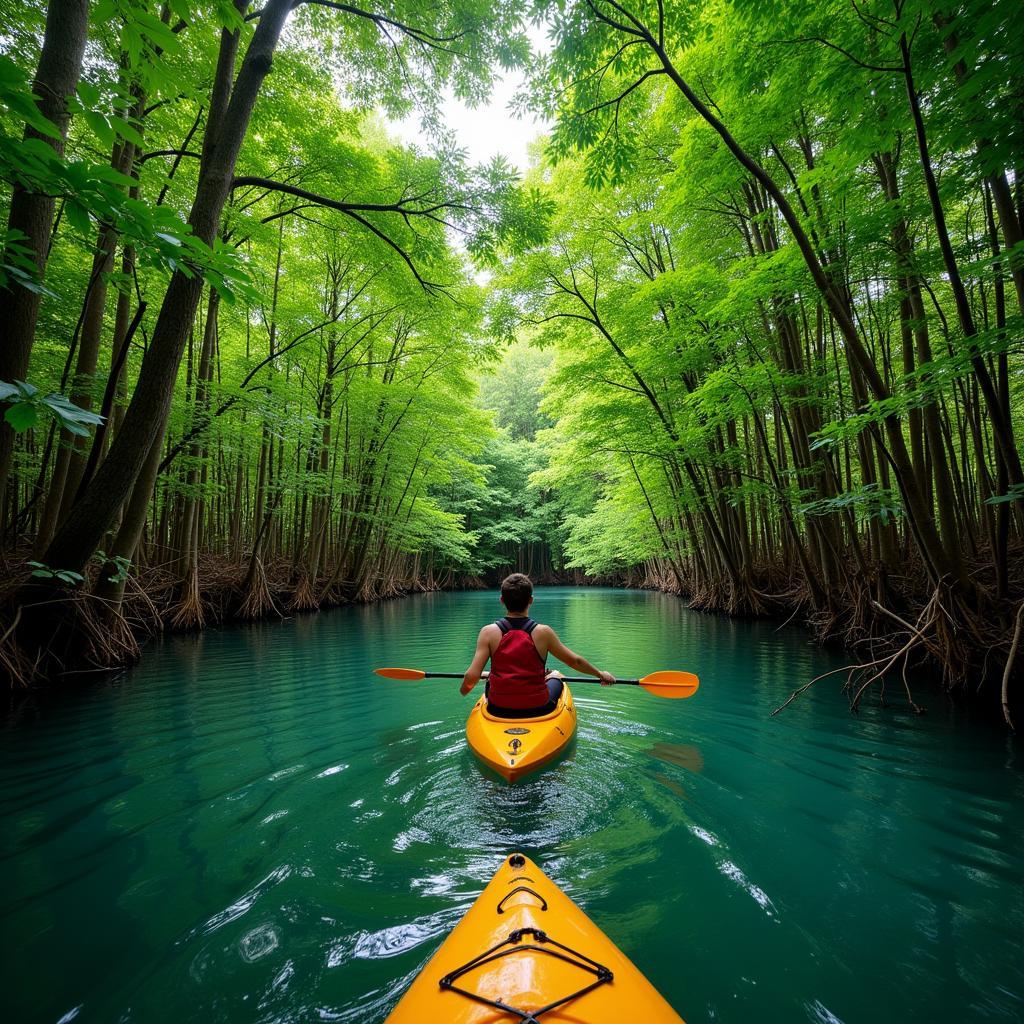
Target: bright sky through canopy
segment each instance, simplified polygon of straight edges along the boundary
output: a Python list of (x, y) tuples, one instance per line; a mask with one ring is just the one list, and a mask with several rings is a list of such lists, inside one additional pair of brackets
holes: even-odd
[[(467, 150), (471, 163), (486, 163), (500, 153), (523, 173), (529, 165), (528, 147), (551, 126), (531, 111), (519, 116), (512, 109), (513, 97), (524, 87), (526, 75), (522, 70), (507, 73), (497, 79), (488, 101), (472, 109), (448, 93), (442, 105), (442, 117), (449, 130), (455, 135), (458, 145)], [(403, 141), (427, 150), (431, 148), (430, 141), (421, 129), (419, 113), (414, 112), (400, 121), (392, 122), (392, 128)], [(530, 26), (528, 33), (534, 52), (545, 52), (551, 47), (544, 27)]]

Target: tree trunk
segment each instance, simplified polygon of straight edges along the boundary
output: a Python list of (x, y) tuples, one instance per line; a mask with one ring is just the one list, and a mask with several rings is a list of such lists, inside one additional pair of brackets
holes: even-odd
[[(80, 571), (90, 558), (136, 480), (169, 409), (178, 368), (203, 287), (202, 276), (188, 278), (178, 270), (170, 281), (123, 425), (102, 466), (51, 543), (43, 559), (49, 564)], [(235, 167), (261, 84), (270, 70), (273, 55), (293, 0), (270, 0), (262, 13), (214, 140), (205, 151), (189, 222), (198, 240), (212, 247), (230, 190)], [(237, 48), (237, 35), (230, 37), (229, 46)]]
[[(39, 112), (58, 128), (59, 138), (41, 135), (33, 127), (26, 127), (24, 139), (41, 140), (62, 157), (67, 135), (69, 116), (66, 103), (78, 85), (87, 37), (89, 0), (50, 0), (41, 53), (33, 88)], [(0, 380), (9, 382), (27, 377), (41, 298), (41, 294), (10, 282), (0, 293), (0, 321), (4, 326), (5, 337), (0, 349)], [(31, 193), (16, 185), (13, 190), (9, 209), (8, 230), (22, 232), (22, 244), (32, 251), (39, 278), (45, 273), (52, 227), (55, 201), (51, 195)], [(4, 506), (4, 496), (13, 453), (14, 431), (0, 419), (0, 511)]]

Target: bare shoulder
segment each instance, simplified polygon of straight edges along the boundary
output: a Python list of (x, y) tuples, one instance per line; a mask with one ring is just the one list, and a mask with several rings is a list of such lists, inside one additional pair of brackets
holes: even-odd
[(533, 633), (537, 645), (542, 654), (553, 653), (557, 657), (564, 660), (565, 656), (571, 653), (552, 627), (538, 624)]
[(558, 642), (557, 636), (552, 627), (542, 624), (538, 624), (531, 633), (535, 644), (542, 655), (546, 655)]
[(486, 645), (492, 652), (500, 642), (501, 638), (501, 632), (498, 626), (494, 623), (490, 623), (481, 628), (478, 639), (478, 644)]
[(489, 623), (480, 630), (480, 635), (476, 642), (479, 646), (486, 647), (488, 651), (493, 654), (498, 649), (498, 645), (502, 642), (502, 631), (493, 623)]

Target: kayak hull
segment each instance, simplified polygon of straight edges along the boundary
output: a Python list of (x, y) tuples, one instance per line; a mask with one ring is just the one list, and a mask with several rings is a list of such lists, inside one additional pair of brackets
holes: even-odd
[(487, 709), (487, 698), (482, 696), (470, 712), (466, 728), (467, 741), (474, 754), (487, 766), (512, 783), (555, 759), (567, 748), (575, 733), (576, 717), (574, 703), (568, 685), (564, 685), (556, 709), (547, 715), (522, 719), (505, 719), (494, 716)]
[(490, 883), (417, 977), (387, 1019), (386, 1024), (422, 1024), (433, 1021), (449, 1024), (513, 1024), (537, 1012), (541, 1024), (621, 1024), (632, 1020), (646, 1024), (684, 1024), (680, 1017), (627, 957), (533, 862), (518, 853), (506, 858)]

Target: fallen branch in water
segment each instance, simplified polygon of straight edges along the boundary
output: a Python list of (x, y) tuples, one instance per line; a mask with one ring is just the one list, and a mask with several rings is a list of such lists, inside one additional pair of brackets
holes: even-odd
[[(873, 662), (857, 666), (857, 670), (871, 671), (884, 661), (884, 665), (859, 686), (851, 702), (851, 710), (856, 712), (863, 694), (873, 682), (881, 679), (889, 671), (899, 658), (903, 655), (903, 679), (909, 705), (916, 715), (924, 712), (913, 700), (905, 674), (910, 651), (921, 641), (927, 629), (935, 623), (939, 611), (932, 606), (938, 604), (939, 589), (937, 589), (919, 617), (918, 622), (931, 610), (931, 614), (923, 626), (910, 627), (907, 623), (903, 623), (914, 632), (906, 644), (886, 661), (884, 656)], [(849, 688), (851, 680), (846, 684)]]
[(852, 672), (856, 670), (857, 666), (844, 666), (839, 668), (828, 671), (817, 676), (791, 693), (791, 694), (784, 703), (771, 712), (769, 717), (773, 717), (783, 710), (795, 699), (815, 683), (824, 678), (843, 672)]
[(873, 599), (869, 602), (874, 608), (901, 624), (910, 637), (899, 649), (862, 663), (845, 666), (825, 672), (793, 691), (784, 703), (772, 711), (770, 717), (774, 716), (784, 709), (811, 686), (823, 678), (843, 672), (847, 672), (847, 681), (843, 689), (848, 692), (853, 688), (855, 679), (858, 675), (868, 677), (862, 682), (858, 681), (856, 690), (850, 702), (851, 711), (856, 712), (864, 694), (873, 683), (881, 681), (884, 689), (884, 677), (902, 657), (902, 677), (909, 706), (917, 715), (926, 711), (913, 700), (906, 674), (911, 652), (920, 645), (933, 652), (936, 644), (928, 638), (928, 631), (936, 626), (941, 612), (948, 616), (940, 601), (941, 588), (937, 587), (929, 600), (921, 611), (915, 624), (911, 624)]
[(1022, 616), (1024, 616), (1024, 602), (1022, 602), (1017, 612), (1013, 637), (1002, 680), (1001, 695), (1001, 702), (1004, 719), (1011, 730), (1015, 731), (1008, 703), (1008, 689), (1012, 668), (1016, 655), (1020, 638), (1022, 623)]

